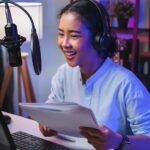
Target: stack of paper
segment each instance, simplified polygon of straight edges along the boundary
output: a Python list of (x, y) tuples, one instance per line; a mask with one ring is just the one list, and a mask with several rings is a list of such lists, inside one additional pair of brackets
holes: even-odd
[(21, 103), (19, 104), (22, 109), (26, 110), (31, 117), (38, 122), (60, 133), (72, 136), (81, 137), (80, 130), (79, 131), (80, 126), (84, 126), (88, 127), (97, 128), (98, 130), (98, 125), (96, 121), (95, 117), (93, 113), (90, 109), (86, 108), (75, 103), (68, 102), (64, 102), (62, 103)]

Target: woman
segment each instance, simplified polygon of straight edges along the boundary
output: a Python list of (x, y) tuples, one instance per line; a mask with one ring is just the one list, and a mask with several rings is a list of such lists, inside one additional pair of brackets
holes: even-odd
[[(98, 150), (116, 149), (127, 150), (150, 150), (150, 95), (146, 89), (133, 73), (121, 66), (114, 63), (111, 59), (115, 52), (116, 48), (115, 40), (111, 36), (108, 14), (102, 5), (92, 0), (78, 0), (70, 4), (69, 4), (62, 9), (59, 15), (58, 32), (58, 45), (65, 57), (67, 63), (60, 67), (52, 80), (51, 91), (47, 102), (53, 102), (51, 101), (60, 102), (66, 101), (75, 102), (89, 108), (93, 111), (99, 124), (99, 130), (86, 127), (81, 127), (81, 134), (87, 138), (89, 143), (93, 145)], [(56, 132), (41, 125), (40, 126), (41, 132), (46, 136), (48, 136), (56, 133)]]

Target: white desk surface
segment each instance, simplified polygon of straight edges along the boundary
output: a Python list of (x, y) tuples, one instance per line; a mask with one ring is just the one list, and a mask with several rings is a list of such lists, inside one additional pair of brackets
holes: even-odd
[(76, 150), (95, 150), (92, 145), (88, 144), (86, 139), (82, 138), (78, 138), (72, 137), (70, 138), (76, 141), (74, 142), (72, 142), (60, 139), (54, 136), (52, 137), (44, 137), (41, 133), (38, 127), (38, 123), (36, 121), (19, 116), (12, 114), (4, 112), (2, 113), (7, 114), (11, 117), (11, 122), (8, 126), (9, 129), (11, 133), (13, 133), (19, 131), (27, 132), (28, 133), (49, 141), (51, 141), (65, 146), (68, 147), (72, 148)]

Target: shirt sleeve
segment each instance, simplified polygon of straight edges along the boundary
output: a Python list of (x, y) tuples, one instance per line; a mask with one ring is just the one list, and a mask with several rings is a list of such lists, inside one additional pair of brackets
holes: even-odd
[(50, 93), (47, 100), (46, 99), (46, 103), (57, 102), (62, 102), (64, 98), (64, 87), (63, 89), (64, 83), (64, 70), (63, 72), (64, 65), (62, 65), (57, 71), (55, 75), (53, 77), (51, 82), (51, 86)]
[(124, 92), (125, 105), (126, 109), (127, 121), (129, 122), (130, 126), (131, 129), (134, 135), (141, 135), (139, 134), (150, 136), (150, 94), (140, 81), (137, 79), (132, 78), (128, 81), (127, 81)]

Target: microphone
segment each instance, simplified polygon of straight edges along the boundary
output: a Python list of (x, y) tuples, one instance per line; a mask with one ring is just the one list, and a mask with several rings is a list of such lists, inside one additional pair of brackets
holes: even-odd
[[(38, 75), (41, 73), (41, 56), (39, 40), (37, 35), (34, 23), (31, 16), (30, 15), (25, 9), (16, 3), (9, 0), (10, 1), (5, 1), (5, 8), (6, 12), (7, 24), (5, 27), (5, 32), (6, 36), (1, 40), (0, 39), (0, 44), (1, 44), (7, 48), (8, 49), (9, 61), (10, 65), (13, 66), (17, 66), (22, 64), (21, 55), (20, 47), (25, 40), (26, 42), (26, 38), (18, 34), (17, 30), (17, 26), (12, 22), (11, 14), (9, 8), (8, 3), (10, 3), (18, 7), (23, 11), (24, 11), (27, 16), (28, 16), (30, 20), (32, 25), (31, 40), (31, 45), (32, 57), (32, 61), (35, 73)], [(0, 3), (4, 3), (3, 1)]]
[(22, 65), (22, 63), (20, 47), (25, 40), (26, 42), (26, 38), (19, 35), (18, 36), (17, 26), (14, 24), (13, 23), (11, 15), (8, 4), (6, 3), (5, 4), (6, 15), (7, 23), (5, 26), (5, 35), (6, 35), (0, 42), (3, 46), (5, 46), (8, 51), (9, 62), (10, 66), (14, 67), (17, 66)]
[(6, 37), (4, 37), (4, 43), (3, 45), (7, 48), (8, 52), (9, 62), (10, 66), (14, 67), (17, 66), (22, 65), (21, 53), (20, 48), (20, 47), (23, 41), (24, 42), (26, 40), (25, 38), (19, 35), (18, 36), (17, 30), (17, 26), (14, 24), (7, 24), (5, 27), (5, 31)]

